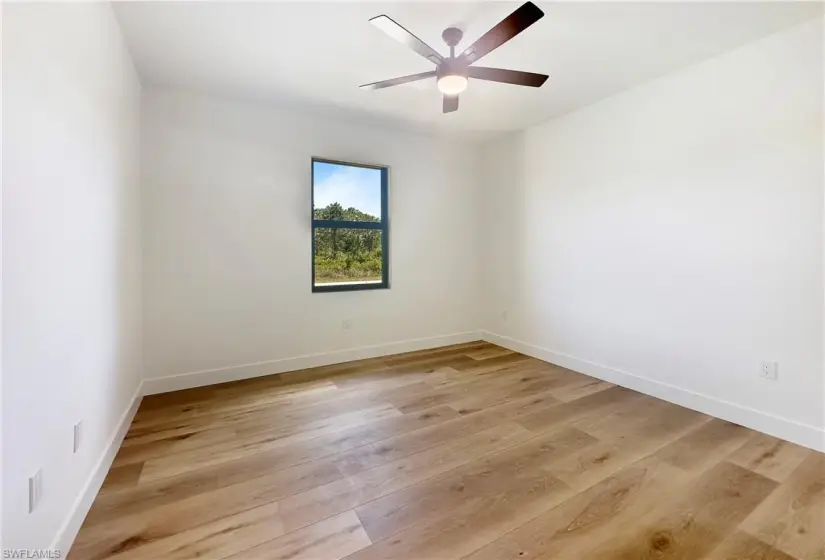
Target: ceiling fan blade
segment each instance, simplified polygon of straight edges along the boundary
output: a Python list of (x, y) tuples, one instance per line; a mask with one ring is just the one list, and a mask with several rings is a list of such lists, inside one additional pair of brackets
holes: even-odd
[(471, 66), (468, 70), (469, 77), (484, 80), (531, 87), (541, 87), (549, 77), (547, 75), (529, 72), (504, 69)]
[(420, 80), (436, 76), (436, 70), (422, 73), (405, 76), (362, 85), (358, 87), (364, 89), (380, 89)]
[(458, 95), (451, 96), (449, 95), (443, 95), (443, 113), (448, 113), (453, 112), (458, 110), (459, 99)]
[(407, 46), (425, 58), (436, 64), (440, 64), (444, 59), (439, 53), (392, 19), (385, 15), (381, 15), (368, 20), (375, 26), (383, 31), (391, 37)]
[(514, 37), (526, 29), (545, 15), (533, 2), (526, 2), (485, 34), (463, 52), (461, 56), (470, 64), (478, 60)]

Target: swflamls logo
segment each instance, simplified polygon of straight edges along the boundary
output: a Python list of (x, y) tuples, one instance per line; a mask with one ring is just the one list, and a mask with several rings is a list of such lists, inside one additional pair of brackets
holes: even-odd
[(61, 551), (56, 549), (3, 549), (3, 559), (17, 559), (21, 560), (42, 559), (57, 559), (62, 558)]

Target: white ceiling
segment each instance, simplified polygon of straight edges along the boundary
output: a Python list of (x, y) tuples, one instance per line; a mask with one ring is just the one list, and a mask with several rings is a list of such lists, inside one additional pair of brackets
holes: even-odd
[(448, 52), (440, 36), (443, 29), (452, 25), (464, 30), (465, 36), (459, 48), (465, 47), (518, 6), (521, 2), (278, 2), (274, 3), (210, 2), (132, 2), (115, 4), (116, 14), (139, 71), (146, 83), (311, 107), (335, 107), (356, 114), (423, 123), (442, 129), (499, 131), (524, 128), (611, 95), (639, 83), (821, 14), (822, 5), (810, 2), (634, 2), (538, 2), (546, 17), (480, 61), (479, 65), (518, 69), (550, 74), (550, 80), (540, 89), (471, 80), (468, 90), (461, 95), (459, 112), (442, 115), (440, 98), (434, 79), (375, 91), (358, 89), (359, 84), (431, 70), (432, 64), (367, 23), (374, 15), (387, 14), (442, 53)]

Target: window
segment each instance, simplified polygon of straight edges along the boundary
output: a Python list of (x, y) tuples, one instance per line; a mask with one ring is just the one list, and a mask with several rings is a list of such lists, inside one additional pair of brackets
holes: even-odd
[(388, 288), (388, 171), (387, 167), (332, 161), (313, 157), (312, 162), (312, 292), (344, 291)]

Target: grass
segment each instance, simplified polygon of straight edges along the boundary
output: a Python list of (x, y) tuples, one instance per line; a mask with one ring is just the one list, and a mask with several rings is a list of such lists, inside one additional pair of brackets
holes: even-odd
[(316, 269), (315, 284), (334, 283), (359, 282), (380, 281), (382, 280), (380, 273), (371, 273), (359, 274), (359, 272), (338, 270), (335, 271), (327, 270), (320, 271)]

